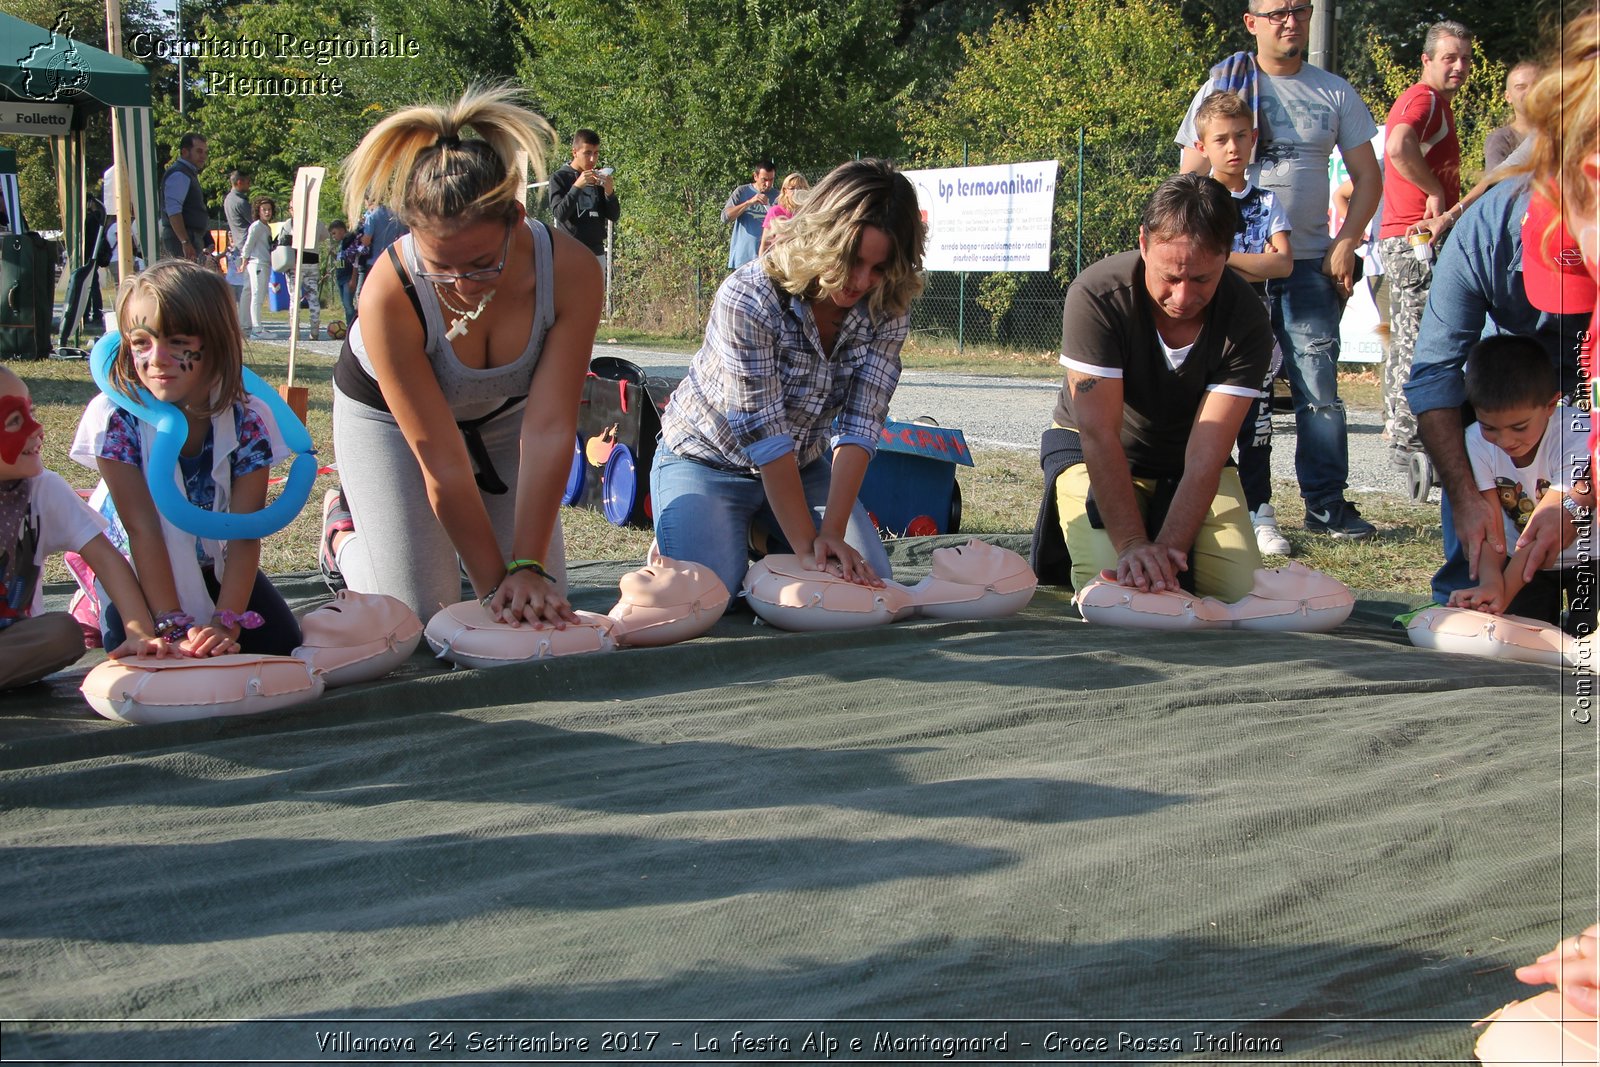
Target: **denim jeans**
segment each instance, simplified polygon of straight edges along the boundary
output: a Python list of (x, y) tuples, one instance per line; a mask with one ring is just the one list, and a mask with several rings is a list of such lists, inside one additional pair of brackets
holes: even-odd
[(1294, 405), (1297, 434), (1295, 468), (1302, 496), (1310, 507), (1322, 508), (1343, 499), (1348, 477), (1348, 445), (1345, 409), (1337, 394), (1337, 365), (1339, 354), (1339, 323), (1344, 306), (1331, 279), (1321, 273), (1321, 260), (1296, 260), (1290, 277), (1268, 281), (1273, 326), (1283, 353)]
[(335, 269), (334, 286), (340, 298), (345, 318), (346, 330), (356, 320), (355, 293), (355, 271), (348, 267), (339, 267)]
[(1243, 490), (1247, 508), (1253, 514), (1271, 500), (1272, 408), (1273, 377), (1269, 375), (1264, 382), (1264, 396), (1253, 401), (1240, 428), (1236, 441), (1237, 457), (1237, 471)]
[[(701, 563), (711, 568), (736, 598), (749, 565), (749, 533), (753, 520), (762, 521), (780, 551), (790, 551), (768, 502), (760, 475), (725, 471), (676, 455), (663, 444), (657, 449), (651, 474), (651, 489), (656, 539), (662, 553), (670, 558)], [(864, 508), (857, 499), (853, 507), (845, 537), (880, 577), (891, 577), (889, 558)], [(831, 479), (831, 461), (826, 455), (800, 470), (807, 502), (815, 509), (826, 505)]]
[(1453, 510), (1448, 494), (1441, 490), (1442, 543), (1444, 562), (1431, 580), (1431, 592), (1436, 603), (1445, 604), (1455, 590), (1469, 587), (1474, 584), (1464, 550), (1457, 536), (1453, 521)]

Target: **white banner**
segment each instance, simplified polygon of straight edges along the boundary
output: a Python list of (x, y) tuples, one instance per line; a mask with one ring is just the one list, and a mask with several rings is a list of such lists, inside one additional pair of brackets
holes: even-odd
[(0, 102), (0, 133), (42, 136), (60, 136), (68, 134), (71, 128), (72, 106), (67, 104), (58, 104), (27, 102)]
[(905, 171), (918, 193), (921, 212), (928, 229), (924, 268), (930, 271), (1048, 271), (1058, 161), (1044, 161), (985, 166)]
[[(1364, 278), (1357, 282), (1340, 320), (1340, 363), (1383, 363), (1388, 342), (1388, 323), (1382, 319), (1374, 295), (1377, 283), (1384, 271), (1376, 249), (1383, 210), (1381, 202), (1357, 251), (1363, 270)], [(1329, 233), (1336, 236), (1343, 224), (1343, 210), (1336, 193), (1349, 175), (1340, 151), (1336, 146), (1329, 160)], [(1380, 124), (1371, 142), (1380, 165), (1384, 164), (1385, 126)]]
[(299, 250), (317, 250), (317, 228), (321, 186), (325, 178), (326, 168), (319, 166), (304, 166), (297, 169), (295, 186), (292, 196), (292, 218), (294, 229), (291, 239), (292, 246)]

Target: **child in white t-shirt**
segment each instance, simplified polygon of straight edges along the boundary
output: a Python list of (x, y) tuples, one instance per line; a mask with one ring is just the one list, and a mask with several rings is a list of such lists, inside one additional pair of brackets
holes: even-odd
[(56, 552), (77, 551), (100, 576), (107, 591), (128, 621), (126, 641), (108, 652), (113, 658), (133, 654), (166, 655), (133, 570), (104, 536), (105, 520), (85, 503), (61, 476), (44, 468), (40, 453), (44, 430), (34, 418), (28, 386), (8, 368), (0, 367), (0, 691), (28, 684), (75, 663), (85, 652), (84, 634), (77, 621), (65, 612), (44, 612), (41, 582), (45, 561)]
[(1534, 548), (1531, 542), (1514, 549), (1510, 559), (1485, 542), (1478, 561), (1479, 585), (1455, 591), (1449, 604), (1560, 624), (1565, 610), (1567, 631), (1580, 634), (1592, 629), (1595, 615), (1588, 448), (1589, 414), (1560, 404), (1557, 373), (1541, 345), (1531, 339), (1503, 334), (1480, 341), (1468, 355), (1465, 390), (1479, 420), (1466, 430), (1465, 443), (1476, 486), (1505, 518), (1506, 546), (1517, 546), (1535, 513), (1557, 511), (1564, 547), (1558, 556), (1528, 578), (1527, 567)]

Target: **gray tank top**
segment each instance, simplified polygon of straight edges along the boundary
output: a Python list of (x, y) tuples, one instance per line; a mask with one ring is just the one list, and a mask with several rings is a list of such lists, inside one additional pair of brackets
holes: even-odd
[[(550, 234), (544, 224), (531, 218), (525, 220), (533, 238), (536, 307), (527, 346), (517, 359), (503, 366), (480, 369), (468, 367), (457, 358), (451, 342), (445, 338), (448, 327), (436, 290), (429, 283), (415, 283), (415, 290), (422, 310), (425, 332), (425, 353), (446, 400), (458, 421), (482, 417), (513, 397), (527, 397), (546, 335), (554, 319), (553, 255)], [(375, 377), (360, 331), (361, 321), (358, 317), (350, 337), (351, 349), (366, 374)], [(410, 233), (398, 240), (396, 249), (414, 278), (421, 267)]]

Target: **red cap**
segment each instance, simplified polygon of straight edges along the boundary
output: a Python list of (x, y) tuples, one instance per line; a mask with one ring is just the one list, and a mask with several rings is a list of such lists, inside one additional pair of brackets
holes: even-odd
[(1539, 310), (1561, 314), (1586, 314), (1595, 311), (1597, 289), (1595, 280), (1586, 268), (1579, 247), (1561, 217), (1559, 210), (1540, 191), (1532, 194), (1522, 228), (1522, 263), (1525, 291), (1530, 303)]

